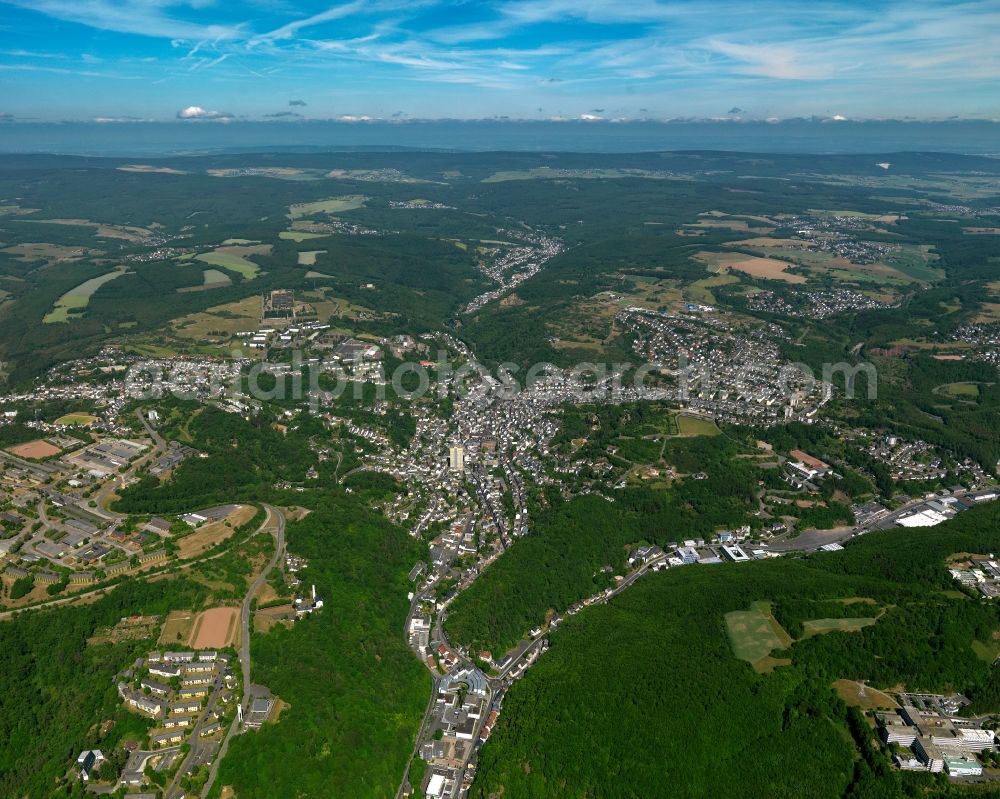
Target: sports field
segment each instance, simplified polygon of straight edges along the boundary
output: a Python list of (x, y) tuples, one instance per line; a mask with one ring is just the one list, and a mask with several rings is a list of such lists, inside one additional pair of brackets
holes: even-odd
[(679, 437), (708, 436), (720, 435), (721, 431), (712, 419), (684, 414), (678, 414), (674, 417), (678, 427), (678, 433)]
[(88, 425), (98, 421), (98, 417), (84, 412), (71, 412), (55, 420), (55, 424), (66, 425)]
[(188, 645), (195, 649), (218, 649), (232, 645), (236, 640), (238, 631), (239, 609), (232, 607), (221, 607), (207, 610), (199, 614), (195, 620)]
[(46, 441), (40, 440), (30, 441), (8, 449), (11, 453), (19, 457), (38, 460), (57, 455), (61, 452), (61, 449)]

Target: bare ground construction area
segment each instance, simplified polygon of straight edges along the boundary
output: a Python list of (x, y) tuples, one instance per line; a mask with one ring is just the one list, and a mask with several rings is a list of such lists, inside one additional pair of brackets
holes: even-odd
[(190, 534), (184, 536), (178, 540), (178, 554), (181, 559), (189, 559), (197, 556), (224, 541), (234, 534), (235, 528), (245, 523), (254, 516), (255, 508), (251, 506), (239, 506), (223, 520), (208, 523), (203, 525)]
[(232, 645), (236, 642), (239, 616), (239, 610), (234, 607), (223, 607), (206, 610), (199, 614), (195, 620), (188, 646), (197, 649), (218, 649)]

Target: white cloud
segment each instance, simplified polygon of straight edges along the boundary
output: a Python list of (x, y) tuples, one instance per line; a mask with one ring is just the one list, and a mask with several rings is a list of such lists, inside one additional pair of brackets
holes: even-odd
[(234, 115), (228, 112), (211, 110), (207, 110), (199, 106), (190, 106), (178, 111), (176, 115), (178, 119), (187, 120), (228, 120), (233, 119)]

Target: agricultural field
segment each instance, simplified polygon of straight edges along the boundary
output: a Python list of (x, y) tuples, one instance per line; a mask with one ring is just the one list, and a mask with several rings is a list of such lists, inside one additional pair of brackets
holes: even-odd
[(127, 271), (126, 267), (120, 267), (113, 271), (86, 281), (63, 295), (57, 300), (53, 309), (43, 319), (44, 323), (68, 322), (82, 314), (89, 304), (92, 296), (101, 286), (124, 275)]
[(306, 266), (311, 266), (315, 265), (318, 256), (327, 252), (326, 250), (316, 250), (314, 251), (299, 251), (297, 255), (297, 261), (299, 265)]
[(333, 214), (363, 208), (369, 197), (361, 195), (347, 195), (345, 196), (312, 202), (292, 204), (289, 208), (289, 218), (294, 220), (319, 214)]
[(51, 263), (77, 260), (84, 257), (103, 254), (83, 247), (32, 242), (34, 243), (22, 243), (0, 249), (0, 253), (4, 253), (24, 263), (32, 263), (43, 261)]
[[(752, 244), (747, 241), (732, 242), (725, 246), (759, 253), (771, 259), (785, 263), (785, 268), (795, 266), (809, 271), (811, 275), (818, 277), (830, 277), (841, 281), (855, 283), (868, 283), (880, 286), (902, 286), (915, 282), (928, 282), (938, 279), (942, 273), (930, 265), (936, 257), (928, 251), (914, 245), (898, 245), (898, 250), (886, 256), (883, 262), (870, 264), (857, 264), (829, 252), (804, 249), (799, 241), (796, 246), (773, 246), (782, 240), (772, 239), (768, 240), (754, 239)], [(793, 282), (805, 282), (806, 277), (800, 279)]]
[(739, 277), (732, 274), (718, 274), (689, 283), (684, 289), (684, 293), (688, 299), (697, 303), (711, 305), (716, 305), (718, 301), (712, 290), (722, 286), (735, 284), (739, 282)]
[(747, 217), (724, 214), (717, 214), (710, 213), (701, 215), (697, 222), (683, 225), (678, 235), (701, 235), (707, 230), (724, 230), (736, 233), (767, 234), (772, 233), (775, 227), (758, 224), (769, 220), (758, 217)]
[(323, 238), (330, 234), (325, 234), (313, 233), (295, 230), (287, 230), (285, 231), (281, 231), (278, 235), (279, 239), (293, 241), (298, 243), (312, 239)]
[(229, 286), (233, 284), (231, 277), (218, 269), (206, 269), (203, 273), (203, 284), (194, 286), (186, 286), (175, 289), (179, 293), (186, 293), (202, 291)]
[[(249, 260), (249, 256), (260, 255), (270, 255), (273, 245), (239, 245), (221, 246), (211, 252), (197, 255), (196, 259), (203, 262), (238, 274), (246, 280), (254, 279), (260, 271), (260, 267), (255, 263)], [(206, 286), (208, 279), (206, 274)]]
[(165, 174), (182, 175), (187, 173), (183, 171), (168, 167), (145, 164), (130, 164), (116, 167), (119, 171), (146, 174)]
[(523, 170), (503, 170), (495, 172), (481, 181), (485, 183), (493, 183), (523, 180), (582, 179), (598, 180), (626, 178), (642, 178), (662, 180), (671, 178), (668, 175), (651, 170), (641, 169), (610, 168), (604, 169), (597, 168), (591, 169), (556, 169), (544, 166)]
[(249, 167), (205, 170), (207, 174), (213, 177), (227, 178), (244, 177), (261, 177), (294, 181), (309, 181), (321, 179), (323, 175), (322, 170), (291, 167)]
[(705, 264), (710, 271), (721, 275), (730, 272), (741, 272), (753, 277), (776, 280), (794, 284), (803, 284), (808, 281), (804, 276), (787, 272), (794, 264), (773, 258), (747, 255), (740, 253), (733, 254), (702, 251), (693, 256), (698, 260)]
[[(94, 231), (93, 235), (98, 238), (119, 239), (133, 243), (141, 243), (154, 235), (153, 230), (145, 227), (101, 223), (86, 219), (56, 218), (58, 219), (41, 219), (21, 220), (27, 223), (58, 225), (72, 227), (90, 228)], [(151, 224), (151, 228), (156, 226)]]

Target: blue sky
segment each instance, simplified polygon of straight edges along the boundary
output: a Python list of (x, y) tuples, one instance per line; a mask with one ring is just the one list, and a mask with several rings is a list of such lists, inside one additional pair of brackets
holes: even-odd
[(436, 2), (432, 0), (346, 0), (338, 3), (289, 0), (0, 0), (0, 119), (70, 120), (121, 119), (224, 121), (235, 119), (436, 118), (618, 118), (735, 117), (758, 119), (809, 116), (861, 118), (1000, 118), (1000, 1), (961, 2), (934, 0), (839, 2), (786, 0), (677, 2), (650, 0), (501, 0), (497, 2)]

